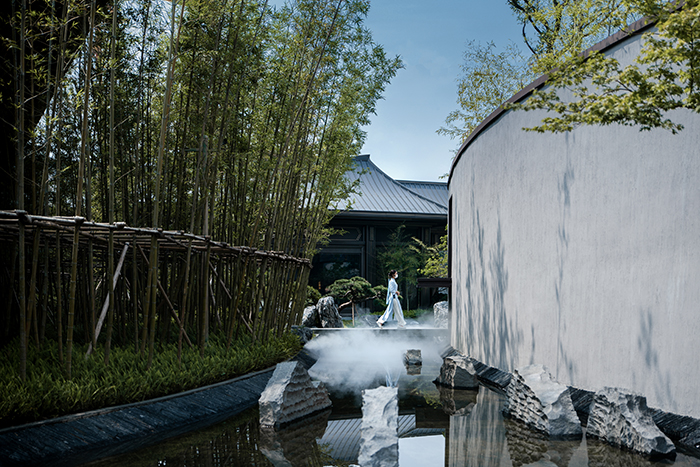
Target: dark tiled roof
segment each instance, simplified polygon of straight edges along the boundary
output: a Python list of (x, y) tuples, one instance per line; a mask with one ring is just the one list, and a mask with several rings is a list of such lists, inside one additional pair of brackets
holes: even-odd
[(393, 179), (386, 174), (371, 161), (368, 154), (355, 157), (356, 165), (355, 169), (346, 173), (345, 177), (352, 181), (360, 179), (359, 193), (351, 195), (349, 207), (347, 202), (340, 202), (337, 207), (342, 211), (350, 211), (354, 213), (386, 213), (420, 215), (447, 215), (448, 210), (447, 205), (448, 192), (446, 183), (432, 182), (400, 182)]
[(449, 194), (446, 182), (415, 181), (401, 180), (397, 180), (397, 182), (420, 195), (446, 207), (448, 206)]

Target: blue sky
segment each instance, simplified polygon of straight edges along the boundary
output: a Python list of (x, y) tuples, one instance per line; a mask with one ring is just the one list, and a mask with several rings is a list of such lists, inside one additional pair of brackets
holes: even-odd
[(440, 176), (449, 172), (452, 158), (459, 143), (437, 133), (449, 112), (457, 108), (457, 82), (467, 41), (474, 40), (483, 44), (493, 41), (500, 50), (511, 40), (525, 51), (520, 28), (505, 0), (373, 0), (366, 24), (372, 31), (375, 42), (383, 45), (389, 56), (401, 55), (405, 68), (400, 70), (385, 90), (384, 97), (377, 105), (377, 115), (371, 116), (372, 124), (366, 127), (367, 137), (361, 153), (370, 155), (373, 162), (394, 179), (438, 181)]

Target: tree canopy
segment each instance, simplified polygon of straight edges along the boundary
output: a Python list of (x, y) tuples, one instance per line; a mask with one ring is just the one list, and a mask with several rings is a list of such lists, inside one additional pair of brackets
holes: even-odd
[(637, 9), (623, 0), (506, 0), (522, 26), (522, 37), (533, 56), (530, 62), (533, 71), (536, 75), (549, 71), (580, 52), (622, 28), (636, 18)]
[(457, 140), (461, 143), (482, 121), (502, 103), (520, 89), (526, 85), (532, 75), (526, 58), (515, 45), (511, 44), (499, 53), (494, 42), (489, 42), (484, 46), (474, 41), (470, 41), (464, 54), (464, 61), (461, 67), (463, 73), (458, 80), (458, 100), (459, 108), (448, 115), (445, 122), (446, 126), (440, 128), (437, 132)]
[[(205, 234), (229, 243), (310, 256), (323, 233), (331, 202), (346, 196), (351, 187), (343, 179), (364, 139), (363, 128), (388, 82), (402, 65), (399, 57), (388, 57), (363, 23), (369, 8), (369, 0), (294, 0), (276, 9), (263, 0), (190, 0), (167, 3), (140, 0), (107, 2), (91, 0), (70, 3), (24, 0), (3, 6), (3, 25), (9, 25), (1, 43), (15, 55), (3, 62), (3, 105), (11, 110), (3, 121), (9, 124), (2, 167), (12, 193), (22, 191), (29, 213), (63, 215), (75, 213), (96, 221), (122, 221), (133, 226), (151, 226)], [(16, 196), (6, 196), (0, 208), (17, 208)], [(26, 162), (17, 168), (16, 159)]]
[(500, 51), (494, 42), (483, 45), (470, 41), (467, 46), (462, 67), (462, 74), (458, 80), (458, 99), (459, 109), (450, 113), (446, 119), (446, 125), (437, 131), (461, 142), (492, 112), (539, 74), (555, 69), (575, 57), (586, 48), (621, 28), (639, 16), (641, 9), (637, 3), (624, 0), (506, 0), (522, 27), (523, 39), (530, 52), (530, 56), (520, 51), (516, 45), (510, 44)]
[[(675, 133), (683, 129), (682, 125), (673, 121), (667, 112), (677, 109), (687, 109), (698, 114), (700, 107), (700, 1), (692, 0), (679, 4), (648, 0), (625, 0), (627, 6), (636, 8), (655, 23), (655, 29), (645, 33), (642, 51), (632, 64), (621, 66), (618, 60), (598, 52), (574, 57), (548, 75), (545, 89), (534, 92), (530, 98), (521, 103), (509, 104), (506, 108), (530, 110), (544, 109), (554, 114), (543, 119), (541, 124), (527, 129), (540, 132), (558, 132), (569, 131), (579, 124), (609, 125), (615, 123), (625, 125), (638, 125), (642, 131), (660, 127)], [(560, 97), (560, 90), (568, 90), (572, 97), (564, 100)]]
[[(105, 362), (112, 338), (147, 351), (150, 366), (157, 340), (194, 335), (203, 353), (212, 329), (224, 332), (229, 344), (242, 328), (255, 340), (281, 333), (299, 314), (308, 277), (308, 260), (328, 231), (325, 227), (334, 201), (346, 197), (353, 186), (344, 178), (363, 142), (364, 130), (387, 83), (402, 65), (398, 57), (388, 57), (364, 24), (369, 7), (369, 0), (290, 0), (278, 8), (266, 0), (77, 0), (73, 1), (19, 0), (2, 2), (0, 9), (0, 60), (0, 116), (3, 142), (0, 163), (0, 210), (18, 209), (15, 218), (25, 220), (33, 216), (71, 217), (70, 239), (35, 226), (27, 236), (24, 222), (18, 224), (16, 238), (5, 237), (0, 252), (0, 287), (4, 296), (0, 327), (8, 338), (19, 337), (20, 373), (24, 378), (29, 330), (37, 347), (45, 337), (58, 340), (58, 357), (70, 379), (74, 341), (97, 345), (96, 303), (107, 300)], [(115, 246), (127, 247), (112, 235), (117, 225), (150, 232), (150, 247), (144, 241), (127, 256), (130, 293), (120, 293), (115, 287)], [(87, 235), (80, 229), (84, 221), (109, 225), (108, 240)], [(163, 230), (189, 237), (174, 250), (161, 249)], [(193, 247), (195, 237), (206, 242), (204, 249)], [(212, 242), (225, 249), (212, 253)], [(169, 333), (174, 318), (179, 329)]]

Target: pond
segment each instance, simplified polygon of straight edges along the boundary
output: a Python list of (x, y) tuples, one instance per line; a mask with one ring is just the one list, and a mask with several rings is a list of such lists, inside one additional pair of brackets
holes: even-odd
[[(555, 466), (562, 467), (607, 466), (648, 467), (665, 465), (700, 467), (700, 459), (680, 452), (674, 463), (652, 462), (640, 456), (613, 448), (602, 442), (585, 438), (565, 441), (551, 440), (502, 415), (503, 395), (484, 386), (475, 391), (451, 390), (436, 386), (432, 381), (438, 376), (441, 363), (440, 349), (446, 345), (445, 338), (402, 336), (400, 332), (356, 333), (317, 337), (306, 346), (319, 359), (309, 372), (313, 379), (322, 380), (331, 393), (332, 409), (275, 432), (260, 429), (258, 408), (254, 407), (220, 424), (134, 452), (88, 464), (92, 466), (174, 466), (297, 467), (348, 466), (357, 464), (360, 442), (362, 390), (385, 385), (398, 387), (399, 399), (399, 467), (484, 467)], [(408, 349), (421, 349), (423, 366), (405, 367), (402, 354)]]

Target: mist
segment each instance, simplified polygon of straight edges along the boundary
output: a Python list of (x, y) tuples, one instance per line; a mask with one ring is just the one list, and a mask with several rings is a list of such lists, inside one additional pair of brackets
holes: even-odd
[(400, 376), (406, 374), (403, 358), (407, 349), (420, 349), (423, 362), (422, 371), (434, 372), (437, 378), (442, 360), (439, 353), (446, 343), (437, 341), (434, 337), (417, 337), (415, 333), (405, 333), (400, 330), (387, 332), (354, 330), (348, 330), (320, 335), (306, 344), (305, 348), (317, 358), (317, 362), (310, 368), (309, 373), (313, 379), (321, 381), (332, 391), (344, 393), (358, 393), (363, 389), (374, 388), (380, 385), (392, 385), (388, 381), (396, 382)]

